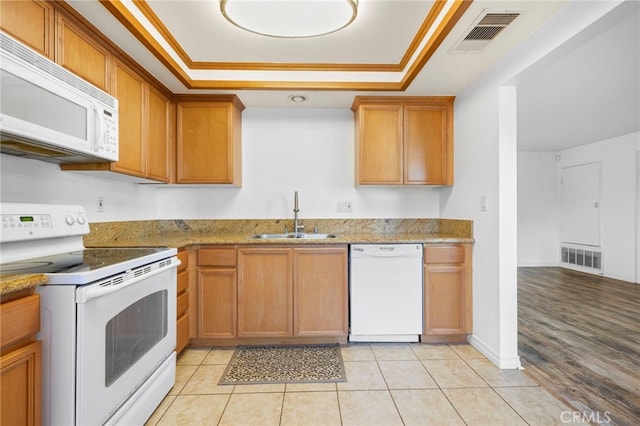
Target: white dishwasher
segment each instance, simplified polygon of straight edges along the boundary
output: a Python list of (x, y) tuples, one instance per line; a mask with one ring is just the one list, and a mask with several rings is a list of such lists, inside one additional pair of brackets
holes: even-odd
[(350, 246), (350, 329), (349, 340), (356, 342), (417, 342), (422, 331), (423, 253), (421, 244), (364, 244)]

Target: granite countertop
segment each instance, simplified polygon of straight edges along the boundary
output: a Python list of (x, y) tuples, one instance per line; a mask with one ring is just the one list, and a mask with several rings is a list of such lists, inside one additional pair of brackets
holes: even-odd
[[(192, 245), (214, 244), (219, 245), (310, 245), (384, 243), (473, 243), (473, 223), (469, 220), (417, 218), (419, 219), (302, 219), (306, 232), (312, 232), (317, 228), (320, 233), (334, 233), (337, 238), (317, 239), (268, 239), (250, 238), (254, 234), (283, 233), (285, 228), (293, 230), (293, 221), (289, 219), (184, 220), (156, 220), (90, 223), (91, 232), (83, 238), (85, 247), (168, 247), (182, 248)], [(48, 278), (42, 274), (20, 275), (0, 275), (1, 293), (2, 295), (44, 284)]]
[(119, 238), (100, 241), (93, 240), (85, 243), (86, 247), (159, 247), (163, 246), (181, 248), (193, 245), (213, 244), (222, 245), (310, 245), (344, 244), (393, 243), (473, 243), (473, 238), (441, 233), (404, 233), (382, 234), (344, 234), (336, 233), (336, 238), (316, 239), (291, 238), (285, 239), (270, 239), (250, 238), (255, 234), (239, 233), (207, 233), (195, 231), (189, 232), (176, 232), (142, 236), (127, 236)]
[(86, 247), (173, 247), (180, 248), (198, 244), (257, 245), (325, 244), (426, 243), (473, 243), (473, 223), (469, 220), (441, 219), (306, 219), (302, 222), (305, 226), (305, 232), (312, 232), (316, 227), (319, 232), (335, 234), (337, 238), (317, 239), (290, 238), (286, 239), (272, 239), (250, 238), (256, 234), (284, 233), (285, 226), (290, 231), (293, 227), (293, 221), (285, 219), (237, 219), (235, 220), (169, 220), (91, 223), (91, 234), (85, 236), (84, 243)]
[(22, 290), (31, 289), (39, 285), (46, 283), (47, 279), (47, 276), (43, 274), (4, 274), (0, 276), (0, 296), (4, 296), (8, 294)]

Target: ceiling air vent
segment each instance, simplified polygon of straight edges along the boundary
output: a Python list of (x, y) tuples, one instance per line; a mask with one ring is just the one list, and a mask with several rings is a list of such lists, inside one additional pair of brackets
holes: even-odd
[(483, 12), (463, 38), (456, 46), (453, 50), (458, 51), (482, 51), (490, 42), (496, 38), (499, 33), (516, 19), (521, 14), (514, 12)]

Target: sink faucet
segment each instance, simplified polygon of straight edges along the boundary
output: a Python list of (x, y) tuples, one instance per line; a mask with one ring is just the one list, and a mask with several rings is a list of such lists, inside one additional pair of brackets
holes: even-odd
[(298, 213), (299, 213), (298, 200), (298, 191), (295, 191), (294, 194), (294, 210), (293, 208), (294, 214), (294, 233), (298, 233), (304, 229), (304, 225), (299, 224)]

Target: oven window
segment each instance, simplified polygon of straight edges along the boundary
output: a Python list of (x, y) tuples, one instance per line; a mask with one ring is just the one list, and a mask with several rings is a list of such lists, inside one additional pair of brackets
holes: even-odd
[(107, 323), (106, 327), (105, 386), (108, 387), (114, 382), (160, 341), (166, 336), (168, 329), (167, 315), (168, 309), (168, 294), (166, 289), (149, 295), (137, 301), (120, 312)]

